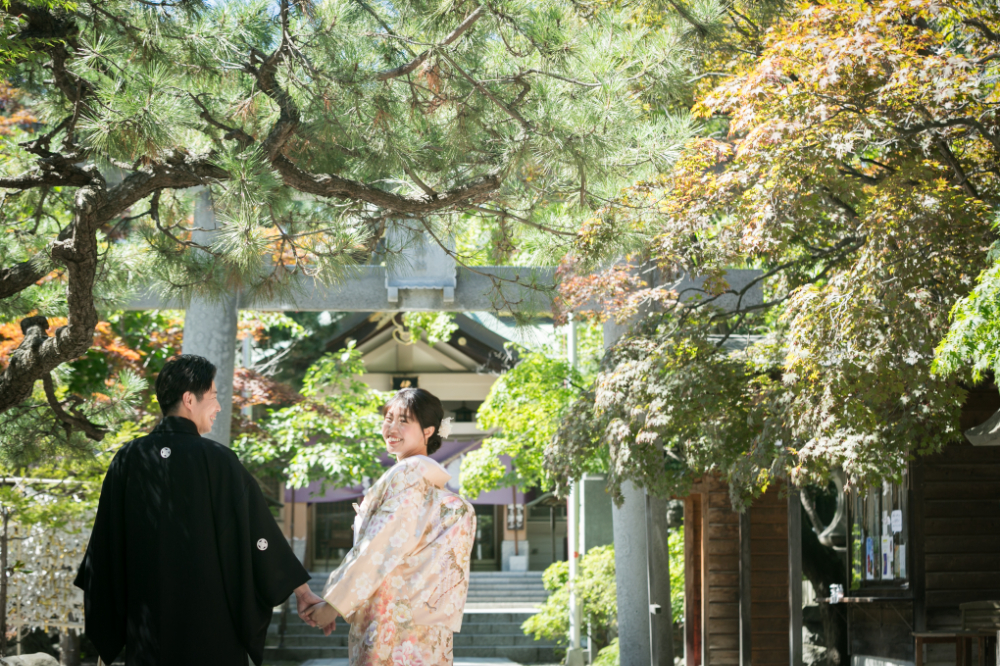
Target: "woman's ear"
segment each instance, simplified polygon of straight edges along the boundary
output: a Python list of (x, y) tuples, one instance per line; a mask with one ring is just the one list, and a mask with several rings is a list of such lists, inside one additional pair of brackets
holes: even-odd
[(434, 426), (429, 426), (431, 427), (424, 428), (423, 431), (425, 442), (433, 435), (436, 430)]

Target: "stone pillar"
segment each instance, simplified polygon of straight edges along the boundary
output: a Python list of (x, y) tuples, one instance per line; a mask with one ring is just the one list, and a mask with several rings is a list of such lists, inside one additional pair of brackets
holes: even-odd
[[(184, 354), (202, 355), (216, 365), (217, 371), (215, 380), (219, 401), (222, 408), (216, 419), (212, 431), (205, 436), (224, 445), (229, 445), (232, 413), (233, 383), (237, 337), (237, 294), (231, 294), (216, 300), (210, 300), (198, 297), (192, 298), (186, 310), (182, 350)], [(210, 230), (215, 229), (217, 224), (207, 189), (197, 195), (194, 216), (194, 226)], [(195, 231), (192, 239), (205, 246), (210, 242), (211, 231)]]
[[(647, 547), (646, 500), (645, 493), (627, 480), (622, 486), (624, 501), (621, 507), (613, 506), (612, 513), (615, 556), (620, 666), (649, 666), (651, 657), (651, 637), (650, 633)], [(627, 326), (608, 321), (603, 328), (604, 346), (606, 350), (613, 346), (627, 330)]]
[(625, 503), (620, 507), (614, 506), (612, 511), (614, 533), (620, 666), (646, 666), (650, 665), (651, 645), (648, 586), (645, 493), (631, 482), (627, 481), (621, 485)]
[(673, 630), (669, 562), (667, 501), (646, 495), (647, 561), (655, 566), (648, 566), (649, 619), (651, 644), (651, 666), (674, 666)]

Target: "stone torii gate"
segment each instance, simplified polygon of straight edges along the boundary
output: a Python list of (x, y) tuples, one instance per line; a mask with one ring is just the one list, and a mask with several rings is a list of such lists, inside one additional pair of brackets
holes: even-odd
[[(553, 269), (501, 266), (467, 268), (456, 266), (455, 259), (441, 247), (422, 238), (403, 250), (403, 259), (391, 267), (359, 266), (351, 279), (330, 287), (308, 278), (301, 280), (293, 300), (248, 304), (236, 293), (214, 301), (195, 297), (187, 306), (146, 293), (131, 301), (126, 310), (185, 309), (183, 352), (205, 356), (218, 367), (216, 385), (222, 409), (208, 437), (224, 444), (229, 444), (237, 337), (238, 311), (341, 311), (372, 312), (437, 311), (448, 312), (493, 311), (497, 310), (496, 278), (503, 278), (503, 300), (508, 303), (532, 303), (539, 312), (551, 312), (551, 303), (538, 301), (538, 291), (529, 285), (554, 285)], [(613, 508), (620, 653), (622, 666), (673, 666), (672, 631), (665, 504), (628, 483), (624, 484), (625, 504)], [(207, 190), (196, 197), (194, 220), (193, 241), (207, 246), (217, 225)], [(763, 295), (759, 284), (744, 295), (741, 302), (729, 294), (716, 301), (724, 310), (761, 303)], [(734, 290), (740, 290), (761, 275), (758, 270), (729, 271), (726, 278)], [(703, 294), (702, 279), (685, 279), (672, 286), (681, 293)], [(626, 331), (628, 326), (604, 325), (605, 348), (610, 348)]]
[[(301, 277), (294, 291), (297, 295), (289, 300), (250, 303), (238, 293), (214, 300), (193, 297), (187, 306), (178, 301), (166, 301), (152, 293), (141, 294), (125, 307), (130, 310), (185, 309), (183, 353), (200, 355), (212, 361), (218, 369), (216, 383), (222, 409), (208, 437), (229, 445), (232, 401), (232, 381), (236, 356), (238, 311), (280, 312), (299, 311), (383, 312), (429, 311), (460, 312), (497, 310), (497, 300), (513, 303), (536, 303), (544, 313), (550, 310), (550, 304), (539, 302), (540, 292), (530, 285), (551, 286), (555, 280), (553, 269), (492, 266), (470, 268), (458, 267), (454, 258), (437, 244), (427, 242), (422, 236), (403, 251), (401, 259), (390, 268), (370, 265), (356, 267), (351, 278), (340, 284), (329, 286), (310, 278)], [(193, 241), (208, 246), (217, 224), (207, 191), (202, 191), (195, 200)], [(496, 279), (502, 280), (502, 295), (497, 293)]]

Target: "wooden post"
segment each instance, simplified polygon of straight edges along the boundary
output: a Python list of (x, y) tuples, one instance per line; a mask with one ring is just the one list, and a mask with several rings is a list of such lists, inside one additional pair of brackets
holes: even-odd
[(685, 565), (685, 608), (684, 625), (685, 643), (684, 648), (685, 666), (702, 666), (701, 639), (703, 630), (701, 618), (701, 598), (702, 594), (701, 567), (702, 546), (701, 541), (701, 528), (702, 522), (701, 499), (703, 495), (693, 492), (685, 499), (684, 511)]
[(802, 607), (802, 585), (801, 514), (802, 510), (799, 491), (790, 487), (787, 500), (788, 516), (788, 541), (789, 573), (788, 577), (789, 591), (789, 650), (790, 666), (802, 666), (803, 660)]
[(306, 550), (304, 566), (309, 571), (313, 570), (315, 558), (315, 539), (312, 537), (315, 532), (315, 519), (316, 507), (315, 503), (307, 502), (306, 523)]
[[(551, 562), (554, 564), (557, 560), (556, 539), (555, 530), (556, 532), (555, 510), (555, 506), (550, 506), (550, 523), (551, 541), (552, 557)], [(581, 548), (581, 550), (585, 550), (585, 548)]]
[(925, 567), (924, 556), (925, 546), (924, 521), (924, 477), (923, 461), (917, 460), (910, 465), (910, 488), (908, 489), (910, 509), (909, 522), (909, 544), (906, 551), (911, 561), (907, 563), (913, 599), (913, 613), (914, 631), (927, 631), (925, 585)]
[(705, 491), (702, 495), (701, 552), (701, 588), (702, 592), (701, 601), (701, 643), (700, 662), (701, 666), (709, 666), (709, 653), (708, 646), (710, 625), (709, 600), (710, 596), (709, 583), (709, 565), (710, 555), (709, 548), (711, 489), (711, 480), (705, 483)]
[(752, 647), (751, 630), (751, 556), (750, 509), (746, 508), (740, 515), (739, 521), (739, 666), (751, 666), (751, 651)]
[(512, 487), (512, 514), (511, 521), (513, 526), (514, 540), (514, 555), (518, 557), (519, 553), (518, 541), (517, 514), (516, 487)]

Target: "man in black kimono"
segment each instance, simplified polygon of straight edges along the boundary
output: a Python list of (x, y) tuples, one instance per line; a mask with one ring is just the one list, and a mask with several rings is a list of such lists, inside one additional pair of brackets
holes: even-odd
[(124, 646), (127, 666), (247, 666), (247, 656), (261, 666), (266, 632), (274, 608), (295, 591), (300, 615), (314, 624), (303, 611), (322, 600), (308, 589), (309, 574), (298, 561), (275, 522), (257, 484), (230, 449), (204, 437), (220, 410), (214, 385), (215, 367), (205, 358), (183, 354), (168, 362), (156, 380), (156, 393), (164, 417), (150, 434), (125, 444), (112, 461), (104, 481), (93, 532), (75, 583), (85, 593), (85, 631), (106, 664), (112, 663)]

